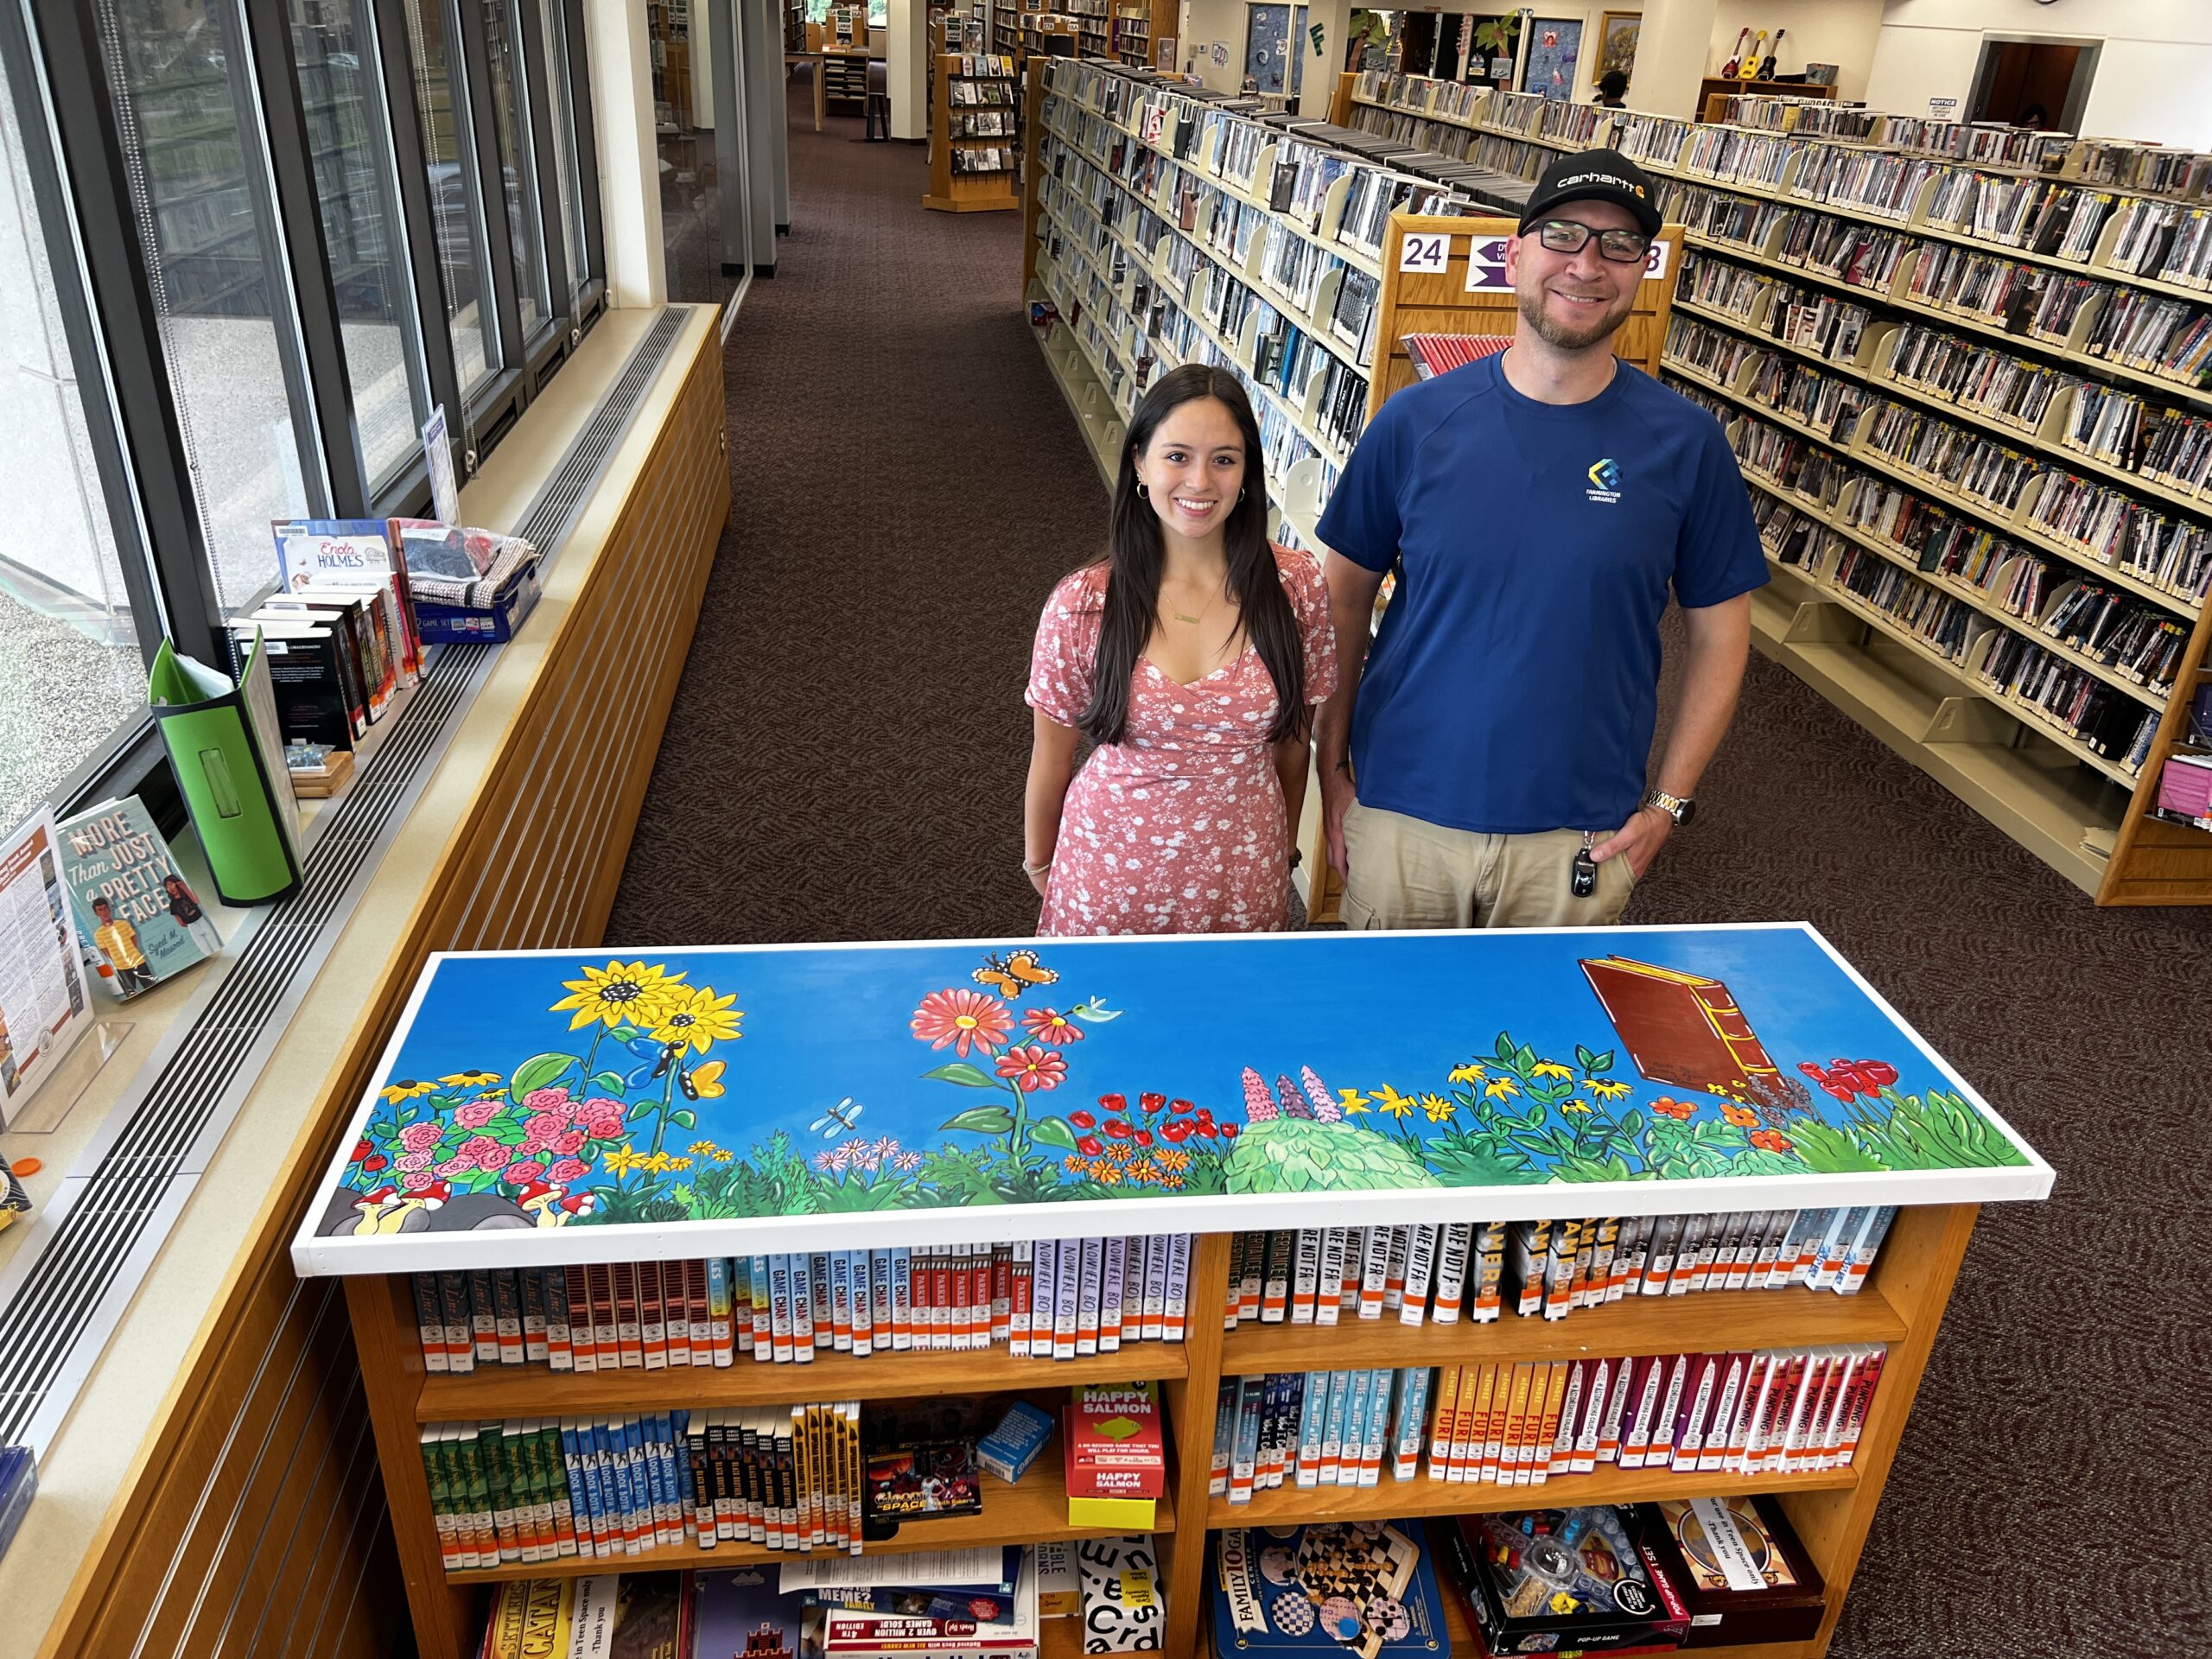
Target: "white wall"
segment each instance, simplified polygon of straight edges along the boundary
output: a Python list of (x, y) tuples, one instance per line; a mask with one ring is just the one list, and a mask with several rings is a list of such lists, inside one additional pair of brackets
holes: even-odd
[(928, 79), (933, 68), (929, 57), (929, 32), (925, 0), (890, 0), (887, 13), (887, 78), (891, 103), (890, 137), (901, 140), (921, 140), (927, 137), (925, 120)]
[[(1234, 94), (1242, 85), (1245, 42), (1247, 0), (1184, 0), (1178, 48), (1178, 71), (1186, 63), (1208, 88)], [(1217, 41), (1225, 46), (1227, 62), (1217, 67), (1211, 48)]]
[(602, 226), (609, 304), (619, 307), (656, 307), (666, 302), (665, 264), (645, 10), (620, 0), (587, 0), (586, 31), (601, 185)]
[(2085, 135), (2152, 140), (2183, 147), (2212, 149), (2212, 4), (2206, 0), (2063, 0), (2044, 6), (2030, 0), (1888, 0), (1865, 99), (1872, 108), (1897, 112), (1923, 112), (1930, 97), (1969, 98), (1985, 32), (2103, 41), (2082, 124)]
[(1777, 74), (1801, 74), (1809, 61), (1837, 64), (1839, 97), (1847, 101), (1863, 100), (1884, 18), (1884, 0), (1719, 0), (1706, 73), (1717, 75), (1729, 56), (1743, 27), (1768, 31), (1768, 49), (1775, 49), (1774, 31), (1778, 28), (1786, 33), (1777, 52)]

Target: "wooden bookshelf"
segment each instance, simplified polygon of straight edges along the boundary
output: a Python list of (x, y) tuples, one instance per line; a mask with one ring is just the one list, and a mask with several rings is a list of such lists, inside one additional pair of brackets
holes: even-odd
[[(450, 1573), (442, 1565), (416, 1438), (417, 1422), (518, 1414), (559, 1415), (834, 1397), (926, 1397), (950, 1392), (1027, 1394), (1043, 1401), (1077, 1381), (1147, 1374), (1163, 1379), (1171, 1452), (1169, 1487), (1157, 1516), (1170, 1621), (1166, 1651), (1198, 1653), (1207, 1605), (1206, 1535), (1227, 1528), (1482, 1512), (1553, 1503), (1642, 1502), (1669, 1497), (1771, 1493), (1780, 1501), (1830, 1588), (1821, 1634), (1811, 1643), (1713, 1650), (1748, 1659), (1821, 1659), (1833, 1634), (1974, 1226), (1976, 1205), (1911, 1206), (1900, 1212), (1865, 1290), (1854, 1298), (1804, 1290), (1702, 1294), (1582, 1310), (1558, 1321), (1506, 1318), (1492, 1324), (1413, 1326), (1348, 1320), (1334, 1327), (1249, 1325), (1225, 1333), (1217, 1313), (1228, 1298), (1230, 1236), (1201, 1234), (1192, 1255), (1190, 1333), (1182, 1345), (1147, 1344), (1095, 1362), (1046, 1363), (996, 1353), (821, 1359), (810, 1367), (741, 1365), (727, 1370), (580, 1377), (534, 1366), (435, 1377), (423, 1372), (407, 1278), (396, 1274), (348, 1277), (347, 1296), (420, 1649), (425, 1659), (465, 1659), (481, 1621), (483, 1586), (503, 1579), (576, 1576), (611, 1565), (582, 1558)], [(1220, 1377), (1268, 1370), (1348, 1368), (1885, 1341), (1890, 1355), (1853, 1465), (1840, 1469), (1764, 1477), (1609, 1469), (1526, 1488), (1446, 1484), (1422, 1476), (1361, 1489), (1279, 1487), (1241, 1505), (1207, 1494), (1214, 1407)], [(1014, 1543), (1088, 1535), (1069, 1523), (1057, 1443), (1013, 1486), (988, 1479), (980, 1515), (911, 1523), (870, 1554)], [(625, 1573), (776, 1560), (777, 1552), (725, 1543), (714, 1549), (659, 1548), (611, 1564)], [(1074, 1621), (1050, 1621), (1045, 1651), (1071, 1653)], [(1448, 1586), (1444, 1598), (1459, 1653), (1473, 1651)], [(1885, 1177), (1851, 1178), (1879, 1190)]]
[(1700, 85), (1698, 104), (1701, 121), (1710, 123), (1721, 119), (1729, 100), (1740, 96), (1770, 96), (1833, 101), (1839, 96), (1836, 86), (1787, 81), (1743, 80), (1734, 77), (1705, 77)]
[[(952, 213), (1017, 211), (1021, 207), (1012, 167), (974, 173), (955, 171), (955, 157), (997, 149), (1011, 161), (1020, 154), (1020, 83), (1013, 72), (1011, 60), (995, 54), (943, 53), (936, 57), (931, 98), (930, 188), (923, 200), (925, 208)], [(982, 85), (1000, 88), (1007, 101), (997, 105), (954, 105), (953, 89), (957, 85)], [(961, 135), (953, 130), (965, 116), (1001, 114), (1007, 132), (993, 135)]]
[[(2068, 664), (2118, 690), (2158, 720), (2140, 769), (2094, 751), (2066, 725), (1936, 650), (1869, 602), (1802, 569), (1776, 563), (1779, 599), (1755, 611), (1755, 636), (1763, 650), (1843, 705), (1896, 752), (1927, 771), (2102, 905), (2212, 903), (2212, 835), (2154, 817), (2159, 770), (2181, 738), (2212, 636), (2202, 601), (2106, 563), (2088, 549), (2042, 530), (2029, 516), (2047, 479), (2075, 475), (2195, 524), (2212, 523), (2208, 493), (2143, 475), (2066, 442), (2076, 391), (2064, 388), (2033, 428), (1895, 375), (1888, 346), (1900, 323), (1920, 323), (2042, 367), (2145, 395), (2151, 408), (2212, 413), (2212, 392), (2086, 350), (2101, 302), (2090, 298), (2064, 338), (2009, 330), (1993, 319), (1919, 299), (1913, 284), (1923, 251), (1910, 251), (1882, 288), (1847, 283), (1784, 256), (1786, 225), (1777, 224), (1757, 245), (1715, 237), (1694, 236), (1698, 251), (1775, 282), (1822, 289), (1874, 315), (1859, 351), (1838, 359), (1775, 339), (1770, 297), (1742, 315), (1688, 302), (1684, 310), (1704, 325), (1741, 334), (1764, 353), (1797, 357), (1863, 387), (1866, 398), (1923, 405), (1947, 422), (2031, 455), (2040, 474), (2011, 505), (1975, 497), (1953, 480), (1915, 470), (1866, 442), (1872, 413), (1842, 433), (1809, 429), (1750, 394), (1754, 365), (1723, 384), (1671, 359), (1669, 371), (1756, 419), (1802, 433), (1852, 467), (1875, 474), (2056, 565), (2054, 582), (2081, 577), (2150, 602), (2190, 631), (2171, 693), (2162, 696), (2039, 630), (2040, 616), (2015, 615), (1985, 589), (1919, 571), (1912, 550), (1869, 538), (1833, 513), (1834, 502), (1792, 500), (1795, 508), (1974, 608)], [(1736, 167), (1700, 168), (1664, 153), (1676, 130), (1645, 118), (1625, 124), (1627, 142), (1654, 172), (1700, 189), (1760, 200), (1937, 246), (1966, 247), (2000, 260), (2204, 307), (2212, 301), (2202, 289), (2115, 269), (2116, 211), (2088, 258), (2070, 258), (1979, 240), (1929, 216), (1941, 176), (1923, 180), (1902, 213), (1881, 213), (1847, 200), (1809, 200), (1798, 184), (1822, 149), (1866, 147), (1747, 129)], [(1777, 181), (1730, 176), (1773, 155), (1765, 145), (1792, 144)], [(2086, 782), (2053, 776), (2054, 761), (2081, 768)], [(1774, 491), (1747, 467), (1754, 490)]]

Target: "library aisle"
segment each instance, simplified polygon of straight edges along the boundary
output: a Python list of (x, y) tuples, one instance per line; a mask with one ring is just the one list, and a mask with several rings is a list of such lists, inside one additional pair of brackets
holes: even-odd
[[(2048, 1654), (2140, 1650), (2145, 1630), (2193, 1629), (2196, 1567), (2183, 1470), (2202, 1465), (2199, 1362), (2212, 1300), (2204, 1275), (2158, 1267), (2212, 1256), (2212, 1123), (2200, 1109), (2212, 1018), (2212, 912), (2089, 909), (2074, 888), (1781, 669), (1754, 655), (1737, 723), (1702, 787), (1697, 825), (1675, 838), (1628, 912), (1630, 924), (1805, 918), (1816, 925), (2057, 1168), (2056, 1202), (1986, 1210), (1834, 1646), (1834, 1659), (1908, 1659), (1991, 1649)], [(795, 224), (775, 280), (752, 288), (728, 351), (734, 507), (607, 938), (611, 945), (1011, 935), (1033, 927), (1035, 904), (1016, 867), (1029, 722), (1020, 696), (1036, 613), (1053, 578), (1091, 552), (1104, 528), (1104, 494), (1019, 305), (1019, 218), (930, 214), (920, 149), (858, 143), (858, 123), (809, 120), (790, 130)]]

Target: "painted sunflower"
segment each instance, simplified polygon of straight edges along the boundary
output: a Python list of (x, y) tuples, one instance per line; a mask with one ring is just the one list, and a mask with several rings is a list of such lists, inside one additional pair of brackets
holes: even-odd
[(641, 961), (626, 965), (613, 960), (603, 969), (583, 966), (582, 980), (562, 982), (571, 994), (551, 1005), (550, 1012), (572, 1012), (570, 1030), (582, 1029), (596, 1020), (611, 1028), (626, 1024), (640, 1028), (658, 1026), (674, 999), (690, 995), (681, 984), (684, 973), (668, 974), (663, 965), (648, 966)]

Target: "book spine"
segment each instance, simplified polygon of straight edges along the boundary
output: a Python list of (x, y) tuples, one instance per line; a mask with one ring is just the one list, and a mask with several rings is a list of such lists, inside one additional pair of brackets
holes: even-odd
[(1010, 1344), (1012, 1309), (1013, 1245), (1007, 1242), (991, 1245), (989, 1268), (991, 1277), (990, 1320), (989, 1343), (995, 1347)]
[(546, 1314), (547, 1357), (550, 1370), (571, 1372), (576, 1370), (575, 1334), (571, 1321), (569, 1297), (569, 1270), (560, 1266), (542, 1269), (542, 1295)]
[(899, 1246), (891, 1248), (892, 1346), (894, 1351), (908, 1351), (915, 1346), (912, 1315), (912, 1264), (909, 1247)]
[(1443, 1225), (1439, 1240), (1432, 1318), (1440, 1325), (1458, 1323), (1461, 1316), (1474, 1230), (1472, 1224), (1461, 1223)]
[(440, 1272), (436, 1276), (443, 1323), (443, 1332), (447, 1369), (452, 1374), (473, 1373), (474, 1360), (472, 1302), (467, 1275), (461, 1272)]
[(1289, 1322), (1295, 1325), (1311, 1325), (1316, 1321), (1323, 1230), (1307, 1228), (1296, 1231), (1292, 1275)]
[(1084, 1262), (1083, 1240), (1063, 1240), (1056, 1288), (1052, 1355), (1057, 1361), (1076, 1357), (1080, 1327)]
[(1230, 1473), (1236, 1424), (1239, 1394), (1236, 1379), (1225, 1377), (1217, 1383), (1214, 1434), (1210, 1466), (1209, 1496), (1225, 1497), (1229, 1490)]
[(1372, 1227), (1363, 1230), (1362, 1262), (1357, 1317), (1363, 1320), (1380, 1319), (1383, 1311), (1392, 1230), (1385, 1227)]
[(1096, 1355), (1099, 1351), (1099, 1326), (1101, 1313), (1104, 1250), (1104, 1239), (1090, 1236), (1081, 1241), (1081, 1270), (1076, 1332), (1076, 1354), (1083, 1356)]
[(1166, 1235), (1152, 1235), (1147, 1240), (1142, 1317), (1142, 1336), (1145, 1340), (1165, 1340), (1166, 1291), (1171, 1238)]
[[(472, 1318), (476, 1361), (485, 1363), (506, 1363), (499, 1329), (499, 1310), (504, 1296), (499, 1284), (506, 1278), (504, 1273), (476, 1268), (469, 1273)], [(518, 1311), (516, 1335), (518, 1355), (519, 1349), (519, 1332)]]
[(1395, 1480), (1407, 1481), (1417, 1478), (1433, 1371), (1427, 1366), (1405, 1368), (1396, 1374), (1396, 1400), (1393, 1418), (1392, 1475)]
[(1240, 1380), (1237, 1423), (1230, 1472), (1229, 1500), (1233, 1505), (1250, 1503), (1255, 1487), (1263, 1387), (1263, 1378), (1247, 1376)]
[(1338, 1322), (1341, 1308), (1348, 1237), (1351, 1230), (1335, 1226), (1325, 1230), (1318, 1277), (1314, 1321), (1318, 1325), (1334, 1326)]
[(1295, 1232), (1287, 1230), (1274, 1230), (1267, 1234), (1267, 1249), (1263, 1269), (1260, 1317), (1262, 1323), (1284, 1323), (1287, 1318), (1293, 1256), (1295, 1246)]
[(1417, 1224), (1404, 1230), (1407, 1236), (1407, 1256), (1400, 1315), (1402, 1324), (1417, 1326), (1425, 1322), (1435, 1257), (1438, 1228), (1433, 1224)]
[(871, 1284), (871, 1251), (863, 1249), (848, 1251), (852, 1287), (852, 1351), (855, 1358), (868, 1357), (875, 1350), (874, 1303)]
[(1396, 1313), (1402, 1306), (1413, 1229), (1409, 1226), (1395, 1226), (1389, 1229), (1382, 1304), (1382, 1313)]
[(661, 1262), (637, 1263), (639, 1323), (643, 1367), (647, 1370), (665, 1370), (668, 1363), (665, 1303)]
[[(410, 1275), (416, 1316), (418, 1338), (426, 1374), (445, 1374), (448, 1370), (443, 1314), (437, 1280), (434, 1274), (418, 1273)], [(429, 1463), (431, 1442), (426, 1433), (423, 1441), (426, 1468)]]
[(853, 1320), (854, 1316), (850, 1252), (842, 1249), (827, 1252), (830, 1284), (830, 1305), (832, 1351), (850, 1353), (854, 1347)]
[(833, 1286), (829, 1252), (814, 1252), (806, 1256), (810, 1318), (809, 1325), (815, 1349), (834, 1349), (836, 1330)]
[(1124, 1236), (1111, 1236), (1102, 1241), (1102, 1272), (1096, 1351), (1100, 1353), (1117, 1352), (1121, 1343), (1128, 1240)]
[(1187, 1290), (1192, 1239), (1190, 1233), (1175, 1233), (1167, 1236), (1162, 1325), (1164, 1341), (1180, 1344), (1185, 1338)]
[(1580, 1421), (1576, 1425), (1569, 1459), (1569, 1471), (1580, 1473), (1594, 1471), (1601, 1433), (1611, 1392), (1618, 1387), (1621, 1360), (1599, 1357), (1585, 1362), (1586, 1384)]
[(815, 1274), (816, 1258), (809, 1253), (792, 1253), (789, 1258), (791, 1272), (791, 1324), (792, 1360), (802, 1364), (812, 1363), (817, 1342), (815, 1313), (818, 1306)]
[(1056, 1239), (1036, 1240), (1033, 1249), (1034, 1300), (1032, 1318), (1031, 1357), (1050, 1359), (1053, 1357), (1053, 1328), (1056, 1322), (1058, 1291), (1059, 1243)]
[(1267, 1233), (1248, 1232), (1236, 1236), (1243, 1249), (1243, 1262), (1238, 1279), (1237, 1322), (1243, 1323), (1254, 1322), (1260, 1318), (1263, 1299)]

